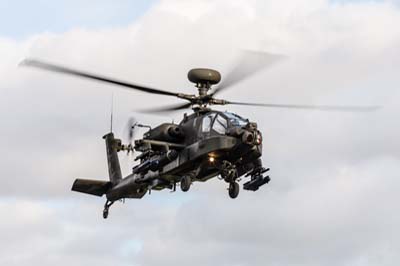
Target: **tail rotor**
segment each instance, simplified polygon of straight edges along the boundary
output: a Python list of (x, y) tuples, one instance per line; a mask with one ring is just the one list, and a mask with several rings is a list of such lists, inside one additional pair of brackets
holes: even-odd
[(133, 117), (131, 117), (129, 118), (124, 130), (124, 135), (126, 136), (128, 143), (126, 150), (128, 156), (129, 155), (133, 155), (134, 153), (134, 142), (133, 144), (136, 134), (136, 128), (138, 124), (137, 120)]

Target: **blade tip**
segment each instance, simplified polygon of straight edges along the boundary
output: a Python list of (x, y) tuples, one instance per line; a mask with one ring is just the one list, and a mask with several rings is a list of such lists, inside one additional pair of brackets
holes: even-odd
[(21, 67), (30, 66), (34, 65), (36, 61), (34, 59), (26, 58), (22, 60), (18, 65), (18, 67)]
[(22, 61), (18, 63), (18, 67), (28, 66), (27, 65), (29, 64), (29, 60), (27, 59), (23, 59)]

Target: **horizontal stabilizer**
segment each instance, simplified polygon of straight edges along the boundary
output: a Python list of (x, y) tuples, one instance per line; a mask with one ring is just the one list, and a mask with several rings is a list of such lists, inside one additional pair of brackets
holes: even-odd
[(90, 194), (92, 195), (101, 196), (105, 194), (111, 187), (111, 182), (107, 181), (96, 180), (80, 179), (76, 179), (74, 182), (71, 190), (73, 191)]

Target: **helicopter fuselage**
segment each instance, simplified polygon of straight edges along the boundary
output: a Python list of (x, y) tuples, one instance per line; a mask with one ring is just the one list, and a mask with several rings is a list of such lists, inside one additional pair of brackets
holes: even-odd
[[(219, 175), (227, 182), (233, 182), (241, 176), (261, 166), (260, 158), (262, 154), (262, 135), (255, 124), (232, 113), (207, 110), (196, 112), (189, 116), (185, 116), (179, 125), (166, 123), (148, 131), (143, 138), (135, 141), (135, 150), (142, 152), (137, 158), (141, 162), (134, 167), (131, 174), (119, 181), (106, 194), (108, 200), (113, 201), (123, 198), (141, 198), (149, 190), (175, 189), (177, 183), (181, 183), (182, 177), (188, 177), (191, 182), (203, 182)], [(106, 141), (115, 142), (112, 135), (106, 135)]]

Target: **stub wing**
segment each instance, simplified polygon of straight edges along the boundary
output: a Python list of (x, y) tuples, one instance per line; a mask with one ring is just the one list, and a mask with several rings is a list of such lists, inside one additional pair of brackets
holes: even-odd
[(76, 179), (73, 185), (71, 190), (74, 191), (93, 195), (98, 196), (102, 196), (110, 189), (112, 185), (111, 182), (107, 181), (98, 180), (80, 179)]

